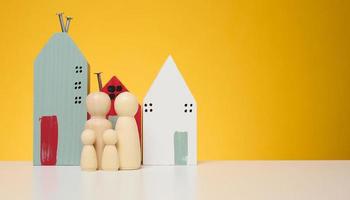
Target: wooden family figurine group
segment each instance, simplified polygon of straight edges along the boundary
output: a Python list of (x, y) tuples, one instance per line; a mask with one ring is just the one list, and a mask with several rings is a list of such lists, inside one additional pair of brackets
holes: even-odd
[(132, 94), (128, 92), (123, 92), (117, 96), (114, 103), (114, 107), (119, 116), (114, 129), (113, 131), (111, 122), (106, 119), (106, 115), (110, 109), (111, 103), (109, 96), (102, 92), (95, 92), (88, 95), (86, 101), (87, 109), (91, 117), (85, 124), (85, 130), (82, 132), (81, 139), (83, 146), (80, 165), (82, 170), (92, 171), (99, 170), (138, 169), (141, 165), (141, 153), (139, 137), (137, 125), (134, 116), (138, 109), (138, 103), (136, 97)]

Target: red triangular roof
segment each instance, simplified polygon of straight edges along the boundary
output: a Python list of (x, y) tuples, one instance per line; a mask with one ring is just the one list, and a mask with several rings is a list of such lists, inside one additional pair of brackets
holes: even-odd
[[(117, 114), (114, 108), (114, 103), (115, 97), (119, 95), (119, 94), (123, 92), (128, 91), (128, 90), (120, 80), (115, 76), (114, 76), (103, 86), (104, 87), (100, 90), (110, 96), (111, 100), (111, 107), (109, 112), (108, 115), (117, 115)], [(116, 90), (116, 88), (114, 92), (112, 92), (108, 91), (108, 87), (111, 86), (115, 87), (121, 86), (121, 90), (119, 91)]]

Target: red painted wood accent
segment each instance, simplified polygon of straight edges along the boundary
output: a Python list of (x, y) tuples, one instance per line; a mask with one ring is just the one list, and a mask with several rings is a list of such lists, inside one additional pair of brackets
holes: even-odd
[[(117, 115), (117, 114), (114, 108), (114, 103), (115, 99), (119, 94), (128, 90), (120, 80), (115, 76), (113, 76), (104, 86), (101, 90), (101, 92), (103, 92), (110, 96), (111, 102), (111, 107), (107, 117), (108, 119), (108, 116), (113, 116)], [(139, 103), (139, 108), (135, 116), (135, 119), (138, 127), (140, 143), (142, 148), (142, 128), (141, 119), (142, 121), (141, 114), (142, 109)], [(115, 86), (113, 87), (121, 86), (121, 90), (119, 91), (116, 90), (113, 92), (108, 91), (108, 87), (110, 86)]]
[(142, 122), (141, 113), (142, 109), (140, 105), (139, 104), (138, 110), (134, 117), (136, 121), (138, 127), (139, 135), (139, 139), (141, 146), (141, 150), (142, 148)]
[[(104, 86), (101, 90), (103, 92), (110, 96), (111, 102), (111, 106), (110, 110), (108, 114), (108, 116), (113, 116), (117, 115), (117, 114), (114, 108), (114, 103), (115, 99), (119, 94), (123, 92), (128, 91), (128, 90), (121, 82), (117, 77), (113, 76)], [(113, 92), (108, 91), (108, 87), (110, 86), (115, 86), (113, 87), (121, 86), (121, 91), (118, 91), (116, 90)]]
[(41, 153), (40, 151), (41, 163), (43, 165), (56, 165), (57, 155), (58, 135), (58, 121), (56, 116), (43, 116), (40, 118), (41, 122)]

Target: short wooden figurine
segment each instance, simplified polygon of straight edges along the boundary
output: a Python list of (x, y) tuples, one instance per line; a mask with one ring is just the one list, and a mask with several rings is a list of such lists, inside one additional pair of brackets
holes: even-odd
[(93, 92), (95, 93), (91, 93), (87, 96), (86, 103), (87, 109), (91, 117), (86, 123), (85, 125), (85, 129), (90, 129), (94, 131), (96, 135), (96, 140), (94, 144), (96, 150), (97, 160), (97, 168), (101, 170), (102, 155), (104, 147), (103, 136), (104, 131), (112, 128), (112, 126), (111, 122), (106, 119), (106, 115), (108, 112), (110, 108), (111, 104), (110, 99), (108, 95), (102, 92)]
[(105, 145), (104, 150), (102, 156), (102, 163), (101, 165), (103, 170), (118, 170), (119, 168), (119, 159), (117, 150), (116, 146), (117, 140), (117, 135), (116, 131), (112, 129), (109, 129), (105, 131), (103, 135), (103, 141)]
[(134, 117), (138, 109), (138, 103), (136, 97), (132, 94), (128, 92), (123, 92), (117, 96), (114, 103), (115, 109), (118, 114), (118, 119), (116, 123), (115, 129), (118, 135), (118, 140), (117, 147), (119, 155), (120, 163), (120, 169), (136, 169), (140, 168), (141, 164), (141, 153), (139, 135), (137, 126), (136, 121)]
[(96, 139), (96, 136), (94, 131), (90, 129), (85, 129), (81, 135), (81, 140), (83, 144), (83, 148), (82, 148), (80, 165), (82, 170), (89, 171), (95, 171), (97, 168), (97, 158), (95, 148), (93, 145)]

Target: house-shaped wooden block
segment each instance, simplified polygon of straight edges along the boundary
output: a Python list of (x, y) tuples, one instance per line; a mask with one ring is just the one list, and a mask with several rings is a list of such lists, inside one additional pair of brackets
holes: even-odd
[(85, 100), (88, 92), (88, 80), (89, 74), (88, 63), (78, 48), (66, 32), (54, 34), (42, 50), (35, 61), (34, 68), (34, 165), (79, 165), (81, 147), (80, 136), (87, 118), (87, 112), (85, 104)]
[(143, 165), (193, 165), (197, 163), (197, 108), (195, 100), (171, 56), (169, 56), (153, 83), (146, 96), (143, 103)]

